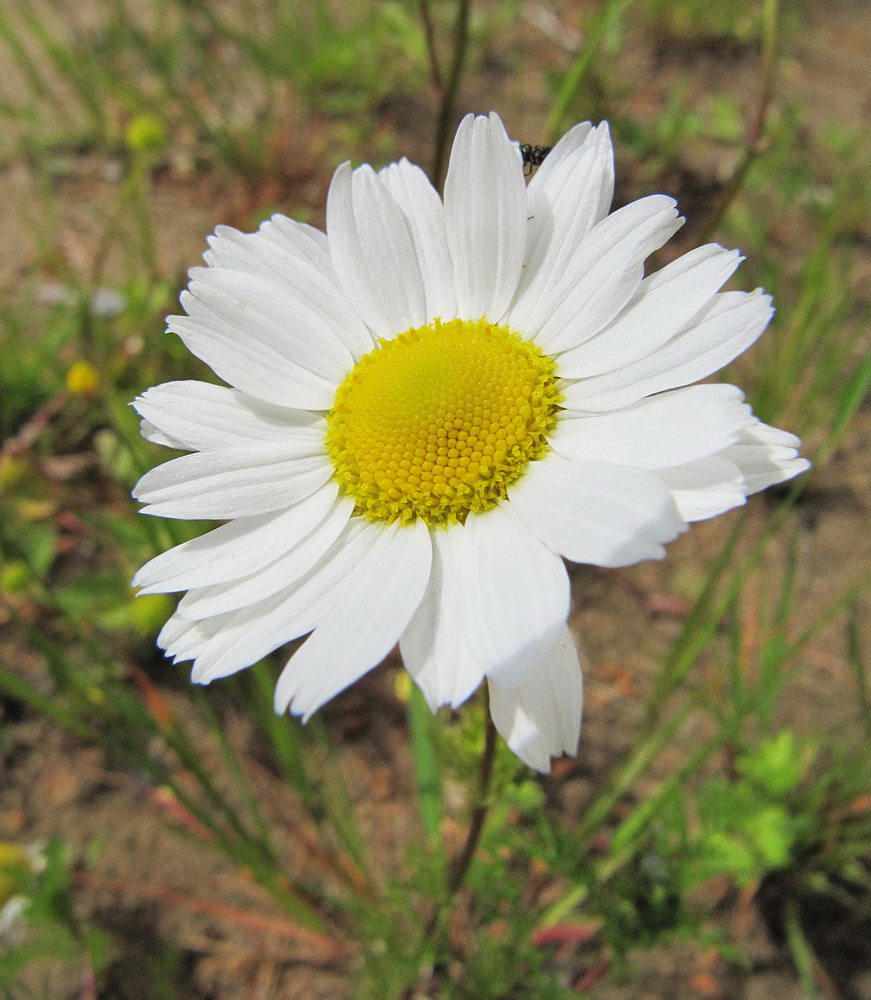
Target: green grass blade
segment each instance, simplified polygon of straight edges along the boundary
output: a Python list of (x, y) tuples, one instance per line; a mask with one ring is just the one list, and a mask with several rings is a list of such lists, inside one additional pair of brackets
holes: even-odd
[(433, 717), (419, 688), (413, 684), (409, 704), (409, 725), (419, 808), (422, 824), (431, 844), (438, 844), (440, 836), (442, 809), (442, 781), (437, 749), (433, 735)]

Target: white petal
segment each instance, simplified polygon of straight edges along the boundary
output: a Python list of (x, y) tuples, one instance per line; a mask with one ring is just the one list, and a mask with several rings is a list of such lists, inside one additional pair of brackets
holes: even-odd
[(476, 319), (485, 316), (496, 323), (502, 318), (516, 291), (525, 254), (527, 222), (527, 201), (522, 166), (498, 116), (492, 112), (488, 118), (467, 115), (460, 124), (452, 150), (445, 185), (445, 214), (448, 242), (454, 266), (459, 318)]
[(561, 559), (537, 540), (513, 512), (510, 504), (503, 504), (483, 514), (470, 514), (458, 539), (459, 546), (458, 597), (466, 639), (471, 655), (487, 676), (497, 678), (506, 686), (516, 687), (526, 679), (528, 671), (552, 645), (566, 620), (569, 606), (569, 584), (567, 572)]
[[(225, 623), (224, 619), (219, 618), (198, 622), (191, 622), (173, 614), (158, 637), (157, 645), (165, 651), (165, 655), (172, 658), (174, 664), (195, 659), (197, 655), (215, 641), (216, 636), (220, 636)], [(250, 664), (242, 663), (235, 671), (227, 671), (226, 676)]]
[(193, 624), (173, 614), (166, 622), (157, 638), (157, 646), (166, 651), (166, 656), (173, 656), (175, 648), (184, 646), (184, 637), (192, 631)]
[(140, 421), (140, 432), (142, 437), (152, 443), (162, 446), (183, 451), (192, 450), (191, 446), (182, 441), (171, 437), (165, 434), (154, 425), (147, 420)]
[(516, 304), (511, 309), (508, 320), (517, 330), (536, 332), (552, 306), (549, 302), (550, 289), (565, 276), (565, 272), (571, 267), (573, 255), (583, 239), (606, 215), (613, 192), (613, 156), (607, 124), (591, 131), (584, 142), (561, 156), (562, 140), (548, 156), (528, 186), (529, 218), (527, 253)]
[(378, 337), (390, 337), (409, 328), (425, 324), (426, 302), (421, 271), (409, 225), (401, 209), (385, 184), (367, 164), (352, 172), (347, 162), (336, 170), (329, 190), (327, 206), (327, 228), (332, 260), (341, 287), (362, 318)]
[(550, 758), (563, 754), (576, 755), (578, 747), (582, 707), (582, 673), (577, 649), (567, 626), (563, 626), (550, 650), (546, 651), (524, 682), (518, 687), (506, 687), (494, 678), (489, 679), (490, 711), (496, 728), (517, 756), (529, 766), (543, 772), (550, 771)]
[(460, 535), (464, 529), (458, 528), (432, 530), (433, 560), (427, 589), (415, 614), (401, 638), (400, 650), (406, 669), (421, 689), (432, 711), (444, 703), (456, 707), (468, 698), (481, 682), (484, 673), (472, 657), (465, 639), (457, 580)]
[[(191, 291), (182, 292), (181, 302), (188, 315), (168, 316), (167, 329), (180, 337), (190, 351), (206, 363), (219, 377), (253, 397), (281, 406), (315, 410), (330, 408), (340, 376), (327, 377), (304, 364), (307, 355), (318, 355), (317, 347), (298, 351), (298, 344), (290, 334), (294, 320), (290, 315), (280, 322), (265, 320), (262, 315), (255, 315), (250, 298), (240, 302), (229, 299), (219, 305), (214, 294), (209, 294), (209, 306), (195, 296), (200, 284), (191, 282)], [(351, 355), (347, 353), (347, 369), (352, 365)]]
[(558, 359), (559, 374), (566, 378), (585, 378), (622, 367), (653, 352), (671, 339), (698, 314), (712, 303), (712, 299), (743, 259), (737, 251), (727, 251), (715, 243), (691, 251), (642, 281), (636, 296), (610, 324), (592, 339), (561, 354)]
[(441, 199), (423, 171), (404, 158), (398, 163), (392, 164), (380, 171), (379, 175), (403, 212), (410, 229), (420, 267), (426, 299), (426, 323), (438, 318), (449, 320), (455, 317), (457, 308), (453, 266), (448, 248), (443, 205)]
[(720, 456), (714, 456), (687, 465), (658, 471), (656, 475), (669, 487), (680, 516), (689, 522), (713, 517), (745, 503), (744, 479), (740, 469), (732, 462)]
[(354, 208), (353, 183), (353, 173), (350, 162), (346, 161), (338, 167), (334, 173), (328, 193), (326, 213), (326, 220), (331, 261), (343, 291), (377, 338), (395, 334), (376, 289), (371, 287), (370, 277), (364, 265), (364, 257), (361, 236), (358, 232)]
[[(533, 204), (541, 193), (551, 205), (561, 210), (580, 210), (586, 214), (588, 203), (593, 208), (586, 228), (591, 228), (607, 215), (613, 195), (614, 181), (613, 151), (607, 121), (594, 128), (586, 121), (575, 126), (561, 137), (527, 185)], [(587, 155), (593, 153), (593, 162), (588, 162)]]
[(797, 449), (800, 444), (799, 439), (788, 432), (769, 426), (754, 419), (744, 429), (740, 440), (722, 452), (722, 456), (737, 465), (744, 477), (746, 494), (752, 494), (769, 486), (790, 479), (811, 467), (808, 461), (798, 457)]
[(185, 618), (199, 620), (245, 607), (267, 598), (291, 585), (307, 573), (321, 558), (338, 538), (349, 521), (354, 505), (353, 498), (345, 497), (337, 500), (320, 523), (304, 536), (296, 536), (293, 546), (287, 546), (282, 538), (279, 549), (288, 549), (251, 574), (242, 578), (192, 589), (179, 603), (178, 614)]
[(341, 597), (343, 582), (372, 547), (378, 544), (379, 535), (365, 519), (353, 518), (337, 541), (310, 571), (287, 588), (253, 605), (196, 623), (209, 638), (194, 648), (186, 647), (184, 658), (196, 658), (191, 678), (198, 683), (206, 683), (249, 666), (280, 646), (309, 632), (321, 623)]
[(699, 385), (655, 395), (612, 413), (587, 415), (568, 412), (563, 415), (550, 439), (552, 447), (566, 458), (581, 461), (599, 461), (647, 469), (663, 468), (687, 463), (713, 454), (737, 441), (750, 416), (750, 408), (743, 402), (743, 394), (737, 387), (726, 385)]
[(425, 591), (431, 564), (430, 534), (425, 524), (419, 520), (410, 525), (368, 526), (379, 534), (379, 540), (352, 569), (340, 588), (341, 592), (333, 610), (293, 656), (280, 675), (275, 691), (275, 708), (280, 714), (288, 709), (306, 719), (319, 707), (380, 662), (398, 640), (414, 613)]
[(589, 121), (578, 123), (573, 126), (559, 138), (541, 167), (537, 168), (536, 174), (545, 169), (549, 159), (553, 156), (558, 161), (586, 143), (590, 134), (594, 129)]
[(645, 357), (619, 369), (565, 386), (563, 392), (567, 406), (581, 410), (610, 410), (629, 405), (639, 399), (658, 392), (694, 382), (722, 368), (753, 343), (767, 325), (773, 312), (769, 296), (757, 291), (753, 293), (731, 292), (717, 294), (712, 305), (683, 331), (662, 347)]
[(308, 440), (296, 444), (291, 437), (280, 444), (239, 445), (186, 455), (162, 464), (144, 475), (132, 492), (135, 497), (148, 505), (141, 512), (171, 518), (222, 519), (251, 516), (285, 508), (303, 499), (327, 482), (334, 470), (320, 443), (317, 452)]
[(261, 231), (269, 237), (290, 246), (323, 273), (334, 280), (335, 276), (331, 261), (328, 240), (326, 233), (308, 224), (295, 221), (280, 213), (276, 213), (265, 223), (261, 225)]
[(649, 254), (664, 244), (681, 225), (673, 199), (660, 195), (654, 195), (632, 203), (606, 217), (586, 236), (568, 257), (563, 268), (547, 276), (547, 286), (540, 291), (537, 325), (525, 325), (520, 329), (528, 335), (534, 335), (539, 346), (549, 353), (556, 353), (577, 346), (596, 334), (617, 315), (636, 293), (643, 277), (644, 261)]
[(253, 517), (239, 518), (183, 543), (157, 556), (144, 565), (133, 578), (133, 586), (142, 588), (142, 593), (166, 593), (237, 580), (257, 571), (289, 551), (304, 537), (321, 524), (336, 504), (337, 485), (334, 479), (289, 509)]
[(257, 233), (244, 234), (228, 226), (217, 226), (214, 236), (209, 238), (210, 250), (203, 256), (211, 267), (235, 270), (264, 278), (280, 286), (310, 309), (324, 327), (345, 344), (355, 360), (373, 348), (375, 340), (340, 290), (334, 274), (327, 246), (313, 241), (310, 232), (318, 232), (282, 216), (274, 216), (272, 220), (264, 222)]
[(233, 389), (198, 381), (179, 381), (162, 384), (149, 389), (135, 399), (132, 405), (147, 423), (168, 439), (189, 450), (203, 450), (247, 442), (281, 442), (290, 427), (299, 441), (308, 435), (314, 441), (324, 439), (325, 427), (322, 415), (268, 404)]
[(278, 281), (234, 269), (211, 267), (190, 268), (189, 291), (196, 305), (193, 312), (186, 306), (189, 315), (215, 316), (232, 325), (238, 333), (256, 328), (258, 336), (264, 348), (320, 377), (333, 381), (341, 379), (354, 363), (351, 353), (338, 336), (331, 323), (326, 322), (304, 295)]
[(610, 567), (630, 565), (645, 559), (664, 557), (662, 544), (675, 538), (686, 526), (678, 515), (669, 491), (653, 472), (598, 462), (572, 462), (551, 452), (545, 459), (532, 463), (525, 475), (508, 489), (511, 505), (532, 533), (553, 551), (572, 561)]

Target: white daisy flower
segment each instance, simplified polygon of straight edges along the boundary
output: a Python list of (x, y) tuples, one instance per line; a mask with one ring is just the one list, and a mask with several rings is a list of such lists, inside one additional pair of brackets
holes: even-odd
[(277, 683), (274, 707), (306, 717), (377, 664), (398, 641), (404, 662), (432, 708), (462, 703), (487, 678), (494, 725), (522, 760), (543, 771), (553, 756), (578, 750), (582, 696), (579, 657), (568, 629), (569, 581), (563, 559), (612, 568), (664, 556), (663, 546), (695, 521), (743, 504), (747, 495), (805, 470), (795, 436), (759, 423), (733, 385), (688, 385), (718, 370), (755, 341), (771, 317), (770, 299), (761, 292), (719, 292), (742, 258), (718, 245), (704, 245), (645, 278), (644, 260), (681, 226), (673, 199), (655, 194), (610, 213), (614, 163), (607, 125), (579, 124), (561, 139), (526, 186), (521, 155), (496, 114), (464, 118), (456, 135), (442, 201), (421, 170), (404, 159), (383, 169), (338, 167), (328, 193), (326, 234), (277, 214), (252, 235), (220, 226), (181, 300), (187, 315), (171, 317), (167, 326), (229, 386), (190, 381), (160, 384), (135, 400), (148, 440), (191, 452), (147, 472), (133, 492), (148, 514), (229, 522), (150, 560), (134, 578), (143, 593), (187, 591), (157, 641), (174, 660), (194, 660), (192, 679), (201, 684), (240, 671), (289, 641), (310, 634), (288, 661)]

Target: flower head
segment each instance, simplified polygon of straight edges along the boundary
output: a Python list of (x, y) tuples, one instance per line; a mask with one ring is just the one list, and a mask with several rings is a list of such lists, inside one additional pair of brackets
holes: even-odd
[(229, 386), (192, 381), (158, 385), (135, 400), (147, 439), (191, 453), (147, 472), (134, 491), (150, 514), (228, 522), (149, 561), (133, 579), (144, 593), (187, 591), (158, 639), (168, 656), (194, 662), (192, 679), (202, 684), (245, 668), (288, 641), (308, 635), (278, 679), (274, 706), (306, 717), (379, 662), (398, 641), (404, 662), (431, 706), (460, 704), (487, 678), (494, 723), (517, 755), (545, 771), (551, 756), (577, 749), (581, 714), (581, 665), (567, 626), (569, 583), (563, 559), (612, 567), (659, 557), (690, 520), (708, 518), (743, 503), (747, 495), (805, 470), (794, 436), (758, 422), (733, 385), (690, 385), (716, 371), (753, 343), (771, 317), (770, 300), (760, 292), (719, 292), (742, 258), (718, 245), (704, 245), (645, 278), (643, 262), (681, 226), (673, 199), (655, 194), (610, 214), (614, 169), (607, 125), (578, 124), (554, 147), (527, 186), (521, 157), (496, 115), (464, 118), (456, 137), (442, 201), (421, 170), (404, 159), (383, 169), (338, 167), (329, 190), (326, 235), (278, 214), (251, 235), (220, 226), (181, 300), (187, 315), (170, 317), (169, 328)]

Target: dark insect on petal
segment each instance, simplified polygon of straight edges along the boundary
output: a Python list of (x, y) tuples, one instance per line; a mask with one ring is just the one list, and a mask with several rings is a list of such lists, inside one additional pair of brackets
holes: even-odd
[(524, 171), (527, 175), (531, 174), (532, 169), (540, 166), (553, 147), (549, 146), (541, 146), (525, 144), (521, 144), (519, 147), (524, 167)]

